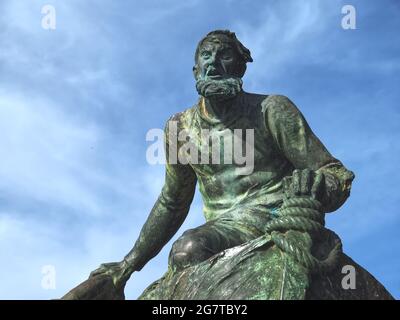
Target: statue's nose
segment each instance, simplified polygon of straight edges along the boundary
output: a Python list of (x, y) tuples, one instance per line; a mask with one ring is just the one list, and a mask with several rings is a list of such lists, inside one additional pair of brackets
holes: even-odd
[(210, 65), (207, 69), (207, 75), (214, 75), (218, 74), (218, 72), (217, 68), (216, 68), (212, 65)]
[(215, 65), (216, 61), (216, 54), (214, 53), (212, 53), (207, 60), (207, 66), (210, 66)]
[[(207, 64), (207, 72), (208, 74), (211, 73), (221, 72), (223, 70), (219, 70), (221, 69), (221, 64), (215, 52), (209, 58)], [(223, 65), (222, 68), (225, 72), (225, 69)]]

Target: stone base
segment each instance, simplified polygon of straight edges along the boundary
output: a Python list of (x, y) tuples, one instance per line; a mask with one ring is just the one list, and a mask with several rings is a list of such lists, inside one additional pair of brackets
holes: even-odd
[(124, 293), (116, 290), (111, 277), (105, 276), (96, 276), (85, 281), (80, 284), (65, 295), (60, 299), (65, 300), (124, 300), (125, 298)]
[[(324, 274), (318, 273), (312, 274), (302, 266), (289, 255), (281, 251), (274, 243), (268, 234), (245, 244), (224, 251), (197, 265), (175, 273), (169, 271), (160, 279), (151, 284), (138, 299), (147, 300), (254, 300), (360, 300), (390, 300), (394, 299), (391, 295), (372, 275), (343, 253), (339, 256), (336, 267), (328, 273)], [(116, 290), (110, 277), (104, 276), (98, 276), (85, 281), (61, 298), (67, 300), (117, 300), (124, 299), (124, 293)], [(341, 272), (344, 266), (353, 266), (355, 271), (355, 289), (343, 289), (342, 284), (343, 278), (347, 276)], [(323, 257), (323, 253), (329, 247), (331, 231), (327, 230), (326, 241), (320, 245), (314, 253), (318, 256)]]
[[(374, 277), (345, 254), (341, 254), (336, 268), (327, 274), (315, 274), (310, 276), (308, 271), (288, 255), (284, 253), (274, 245), (269, 236), (264, 236), (246, 244), (226, 250), (197, 265), (175, 274), (168, 272), (160, 279), (151, 284), (138, 299), (181, 300), (204, 300), (254, 300), (349, 300), (360, 299), (371, 300), (393, 300), (392, 296)], [(355, 271), (355, 289), (343, 289), (342, 281), (346, 274), (342, 274), (342, 268), (347, 265), (353, 266)]]

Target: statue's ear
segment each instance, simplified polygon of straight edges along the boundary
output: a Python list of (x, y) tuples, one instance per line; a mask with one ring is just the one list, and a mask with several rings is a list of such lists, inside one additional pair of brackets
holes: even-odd
[(246, 63), (239, 63), (236, 68), (237, 77), (238, 75), (241, 79), (243, 77), (245, 73), (247, 68)]
[(193, 65), (192, 71), (193, 69), (193, 74), (195, 79), (197, 80), (198, 74), (198, 68), (197, 63), (194, 67)]

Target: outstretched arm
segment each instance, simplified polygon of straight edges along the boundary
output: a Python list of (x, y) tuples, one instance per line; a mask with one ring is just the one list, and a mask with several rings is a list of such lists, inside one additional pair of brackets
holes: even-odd
[(167, 160), (166, 169), (165, 182), (160, 195), (157, 200), (148, 217), (133, 248), (125, 257), (121, 262), (104, 264), (99, 268), (92, 272), (91, 276), (95, 276), (101, 274), (109, 275), (113, 278), (114, 284), (118, 287), (123, 287), (133, 272), (141, 270), (144, 265), (151, 259), (156, 256), (168, 241), (172, 238), (184, 221), (188, 213), (194, 195), (196, 182), (196, 176), (190, 165), (185, 165), (178, 163), (171, 163), (169, 155), (170, 145), (174, 144), (171, 149), (175, 153), (177, 149), (176, 142), (173, 138), (170, 139), (168, 122), (165, 131), (165, 143)]
[(129, 268), (133, 271), (139, 271), (152, 258), (157, 255), (164, 245), (170, 240), (180, 227), (184, 221), (188, 213), (190, 205), (193, 199), (196, 182), (196, 177), (193, 171), (189, 165), (174, 164), (176, 165), (167, 164), (165, 183), (162, 189), (161, 193), (141, 231), (139, 237), (134, 246), (124, 260), (129, 264)]
[(298, 177), (297, 181), (301, 180), (302, 170), (307, 169), (312, 170), (324, 184), (322, 191), (318, 198), (323, 205), (325, 212), (331, 212), (336, 210), (343, 204), (350, 194), (351, 183), (354, 178), (353, 172), (347, 170), (341, 162), (332, 156), (321, 142), (312, 131), (304, 117), (298, 109), (287, 97), (279, 95), (274, 95), (267, 97), (263, 103), (263, 109), (266, 121), (266, 125), (269, 129), (278, 147), (293, 165), (295, 169), (294, 176)]

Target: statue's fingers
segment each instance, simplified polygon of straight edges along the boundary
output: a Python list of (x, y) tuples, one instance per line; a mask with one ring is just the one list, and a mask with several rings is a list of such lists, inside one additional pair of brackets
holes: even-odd
[(292, 180), (292, 190), (294, 195), (300, 195), (301, 191), (301, 186), (300, 188), (301, 180), (301, 171), (297, 169), (293, 171)]
[(89, 278), (94, 277), (102, 273), (103, 273), (101, 269), (99, 268), (95, 270), (90, 273)]
[(303, 169), (301, 173), (301, 181), (300, 190), (302, 195), (309, 195), (311, 191), (311, 179), (312, 171), (309, 169)]
[(105, 263), (98, 266), (100, 267), (91, 272), (89, 277), (93, 277), (101, 274), (105, 274), (113, 264), (114, 263)]
[(288, 176), (283, 178), (282, 183), (283, 190), (286, 197), (289, 198), (291, 194), (291, 182), (292, 178)]
[(312, 198), (317, 199), (317, 198), (322, 187), (324, 182), (324, 177), (323, 173), (319, 172), (318, 172), (315, 177), (311, 190), (311, 194)]

